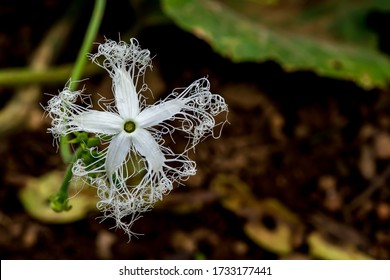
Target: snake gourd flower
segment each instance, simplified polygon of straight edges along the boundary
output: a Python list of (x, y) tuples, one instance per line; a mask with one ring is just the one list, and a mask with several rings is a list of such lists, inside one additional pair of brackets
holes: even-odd
[[(172, 190), (175, 184), (180, 184), (190, 176), (196, 174), (196, 163), (188, 157), (188, 152), (208, 136), (219, 137), (215, 132), (215, 126), (222, 126), (226, 121), (226, 116), (220, 123), (216, 123), (215, 118), (219, 114), (228, 112), (228, 107), (221, 95), (211, 94), (209, 81), (205, 78), (198, 79), (186, 88), (176, 89), (165, 98), (152, 105), (148, 105), (144, 93), (148, 88), (144, 81), (145, 70), (151, 67), (150, 51), (140, 48), (137, 39), (131, 39), (129, 43), (107, 40), (98, 46), (98, 52), (89, 56), (92, 61), (107, 71), (112, 79), (113, 100), (103, 100), (99, 103), (101, 110), (94, 110), (83, 90), (70, 91), (68, 86), (48, 102), (47, 111), (52, 120), (52, 127), (48, 129), (56, 139), (62, 136), (74, 133), (85, 132), (100, 139), (101, 145), (88, 148), (89, 161), (82, 157), (75, 161), (72, 171), (75, 177), (80, 177), (96, 187), (100, 200), (97, 206), (104, 214), (104, 218), (114, 218), (117, 225), (130, 235), (135, 234), (130, 230), (133, 223), (142, 213), (151, 209), (155, 203)], [(185, 138), (186, 144), (179, 153), (167, 145), (168, 140), (173, 146), (178, 135)], [(83, 102), (76, 103), (79, 99)]]

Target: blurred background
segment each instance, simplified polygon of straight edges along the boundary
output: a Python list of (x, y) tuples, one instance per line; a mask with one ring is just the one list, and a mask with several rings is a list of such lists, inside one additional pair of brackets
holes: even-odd
[[(66, 169), (47, 130), (51, 121), (41, 108), (64, 87), (80, 49), (95, 1), (38, 0), (34, 1), (4, 0), (0, 5), (0, 258), (5, 259), (390, 259), (390, 90), (390, 44), (389, 40), (390, 2), (386, 0), (242, 0), (113, 0), (107, 2), (96, 42), (103, 42), (105, 38), (116, 40), (136, 37), (142, 47), (150, 50), (153, 57), (153, 70), (146, 73), (146, 80), (156, 99), (165, 98), (174, 88), (188, 86), (194, 79), (209, 77), (212, 92), (222, 95), (229, 106), (228, 124), (224, 127), (220, 139), (205, 139), (191, 157), (197, 161), (197, 174), (173, 191), (135, 223), (133, 230), (142, 235), (129, 241), (123, 231), (111, 229), (113, 221), (101, 221), (95, 206), (97, 200), (94, 188), (85, 188), (70, 200), (73, 209), (66, 213), (56, 214), (48, 207), (48, 197), (58, 190)], [(88, 61), (81, 84), (94, 99), (112, 94), (110, 77)]]

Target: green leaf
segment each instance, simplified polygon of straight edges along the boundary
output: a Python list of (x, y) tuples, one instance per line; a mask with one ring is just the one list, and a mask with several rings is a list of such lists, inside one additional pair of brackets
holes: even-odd
[[(240, 5), (235, 1), (199, 0), (161, 0), (164, 11), (177, 25), (201, 38), (210, 44), (215, 51), (235, 62), (263, 62), (269, 60), (277, 61), (286, 71), (312, 71), (321, 76), (352, 81), (365, 89), (386, 88), (390, 80), (390, 58), (376, 50), (377, 40), (376, 35), (365, 26), (364, 19), (368, 12), (373, 9), (378, 9), (384, 0), (364, 1), (359, 5), (351, 1), (326, 1), (322, 5), (298, 7), (287, 5), (282, 5), (281, 1), (239, 1)], [(390, 8), (389, 3), (381, 9)], [(354, 9), (345, 9), (354, 5)]]

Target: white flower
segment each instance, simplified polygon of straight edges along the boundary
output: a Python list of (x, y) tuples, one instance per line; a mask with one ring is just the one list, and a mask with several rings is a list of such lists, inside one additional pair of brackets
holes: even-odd
[[(67, 87), (49, 102), (47, 110), (53, 119), (52, 126), (49, 130), (56, 137), (75, 132), (86, 132), (94, 134), (102, 140), (104, 147), (100, 152), (96, 147), (90, 150), (97, 158), (91, 163), (87, 163), (80, 159), (74, 164), (73, 171), (74, 175), (88, 178), (98, 189), (98, 194), (101, 200), (97, 207), (105, 212), (105, 217), (116, 218), (117, 226), (122, 228), (131, 235), (130, 227), (142, 212), (149, 210), (165, 194), (172, 190), (175, 183), (179, 183), (196, 173), (196, 163), (188, 158), (188, 152), (207, 136), (214, 136), (213, 128), (217, 125), (223, 125), (226, 120), (219, 124), (216, 124), (214, 117), (222, 112), (227, 112), (227, 105), (222, 97), (209, 91), (210, 85), (206, 78), (199, 79), (185, 89), (173, 91), (167, 98), (153, 105), (147, 105), (143, 93), (147, 88), (143, 81), (145, 70), (152, 65), (149, 51), (140, 49), (137, 40), (131, 39), (130, 44), (108, 40), (99, 46), (97, 54), (89, 56), (93, 61), (108, 71), (113, 81), (114, 102), (101, 102), (102, 111), (92, 110), (90, 106), (85, 107), (75, 104), (77, 97), (83, 97), (81, 91), (71, 92)], [(188, 141), (182, 152), (176, 153), (170, 148), (164, 145), (166, 140), (175, 144), (174, 134), (184, 134)], [(98, 61), (102, 56), (104, 61)]]

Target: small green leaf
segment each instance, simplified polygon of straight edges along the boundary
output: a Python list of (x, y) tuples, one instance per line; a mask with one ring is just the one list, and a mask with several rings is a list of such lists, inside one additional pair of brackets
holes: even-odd
[(54, 196), (49, 198), (50, 208), (54, 211), (58, 213), (64, 212), (65, 211), (69, 211), (72, 207), (69, 203), (68, 197), (61, 196), (57, 194), (57, 195)]
[[(386, 88), (390, 80), (390, 61), (388, 57), (375, 49), (376, 38), (367, 27), (361, 24), (365, 15), (364, 11), (370, 8), (377, 8), (382, 0), (370, 1), (363, 1), (364, 5), (360, 6), (349, 13), (345, 10), (346, 5), (338, 4), (340, 1), (329, 0), (328, 6), (320, 10), (309, 7), (304, 11), (284, 8), (280, 11), (277, 7), (283, 7), (282, 3), (272, 4), (251, 3), (255, 7), (248, 6), (251, 1), (240, 1), (240, 11), (231, 1), (201, 0), (162, 0), (163, 8), (166, 14), (183, 29), (191, 32), (208, 42), (217, 52), (235, 62), (263, 62), (269, 60), (277, 61), (286, 71), (312, 71), (321, 76), (352, 81), (365, 89)], [(332, 28), (338, 25), (344, 27), (343, 31), (338, 34), (332, 33)], [(351, 39), (338, 37), (348, 35)], [(363, 41), (368, 44), (356, 44)], [(333, 18), (333, 11), (338, 11)], [(352, 5), (350, 0), (347, 4)], [(274, 19), (283, 18), (279, 21)]]

